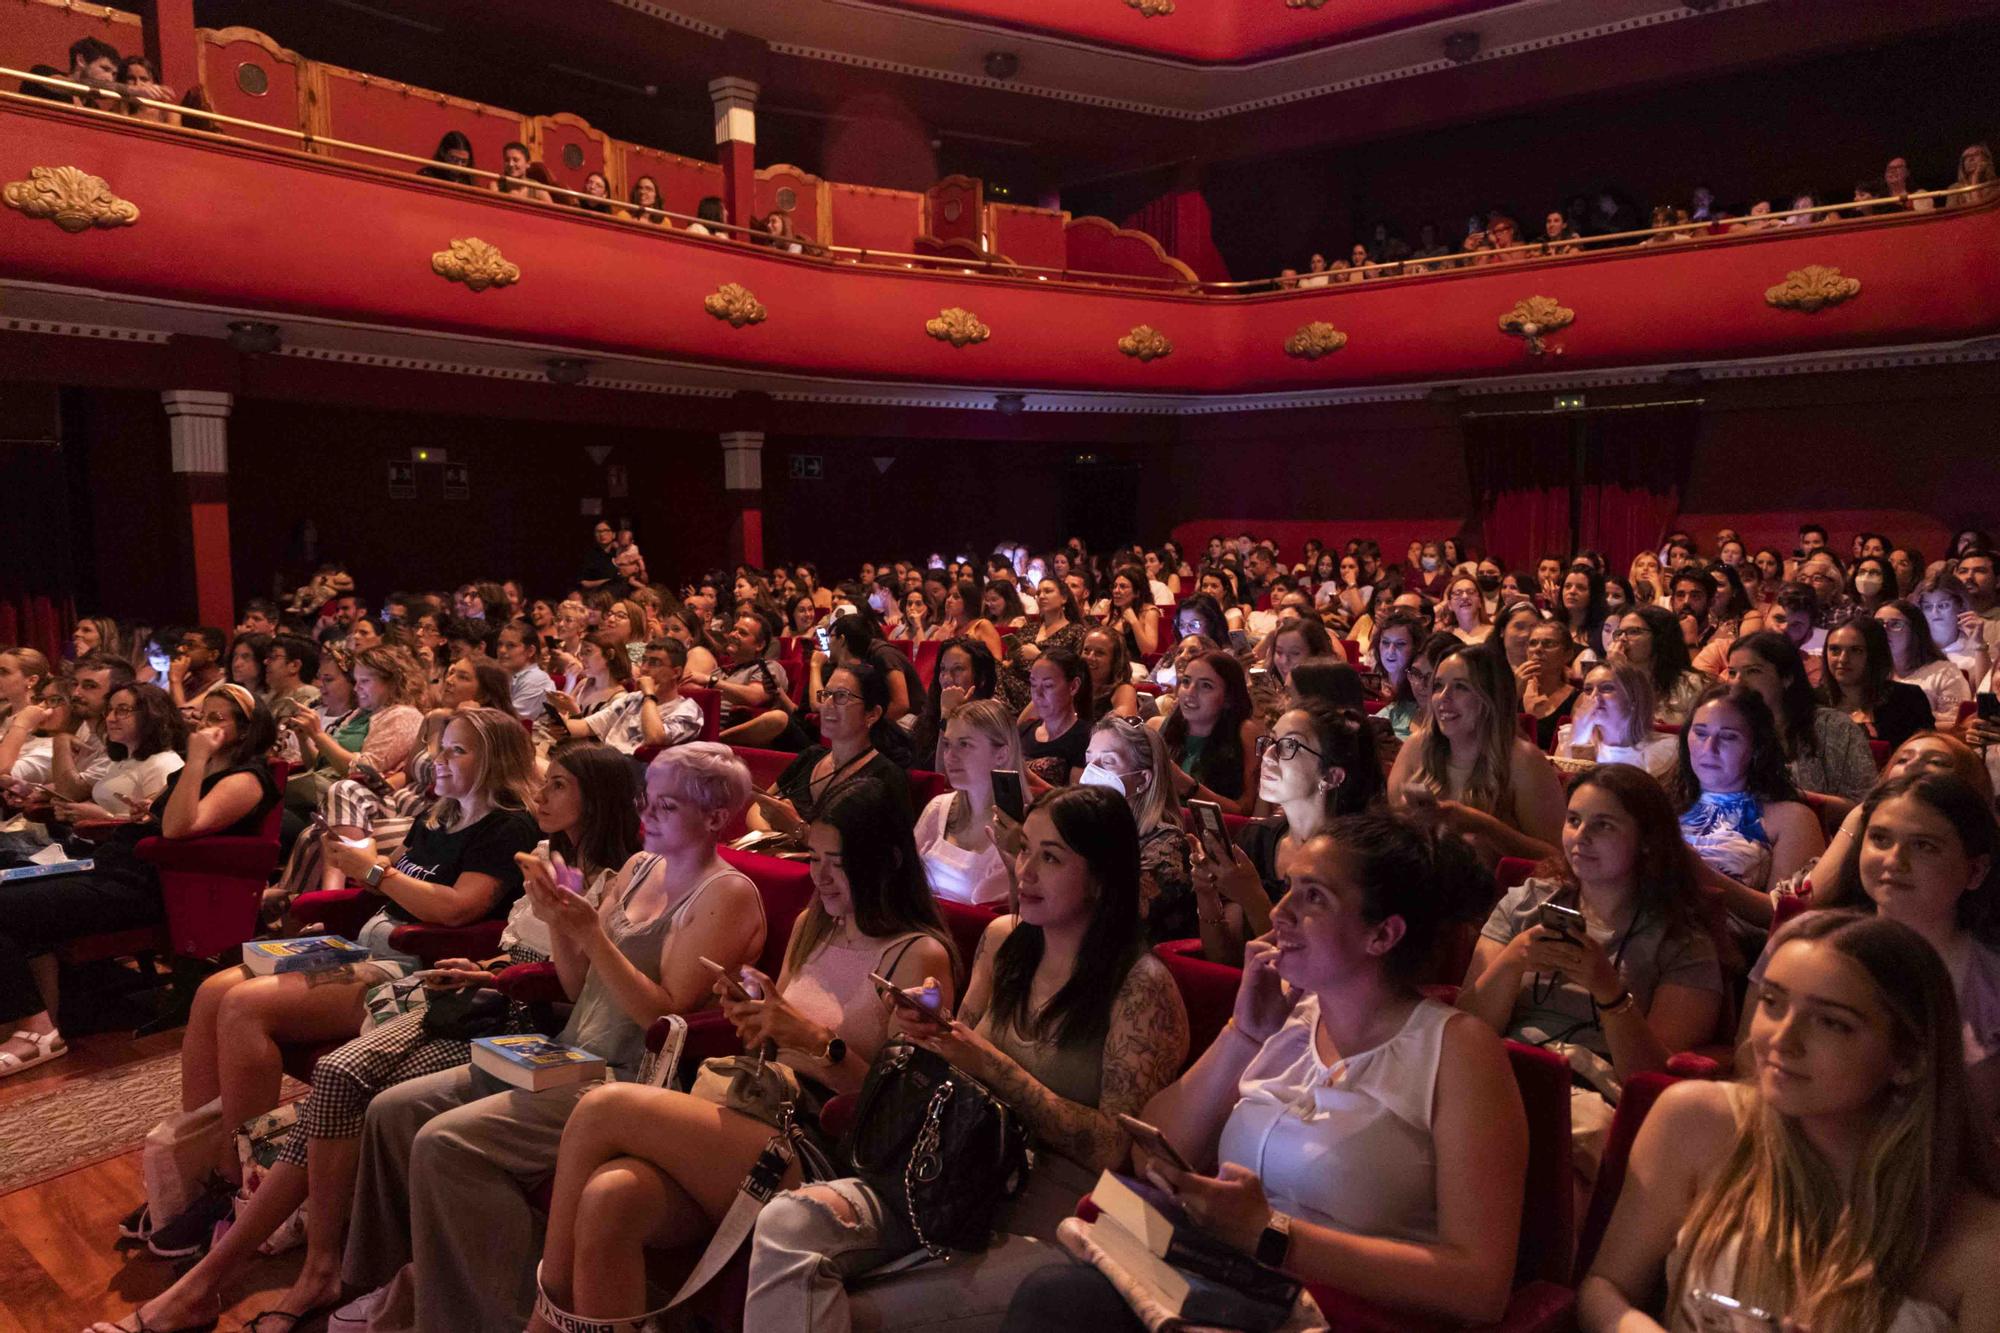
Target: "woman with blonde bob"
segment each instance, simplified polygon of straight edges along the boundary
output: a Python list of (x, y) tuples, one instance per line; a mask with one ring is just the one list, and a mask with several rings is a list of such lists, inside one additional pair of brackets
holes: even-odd
[(1594, 665), (1585, 676), (1572, 719), (1557, 730), (1553, 752), (1556, 759), (1601, 764), (1625, 764), (1645, 770), (1664, 786), (1670, 784), (1678, 767), (1678, 746), (1674, 736), (1658, 732), (1652, 721), (1656, 704), (1651, 678), (1645, 671), (1620, 658)]
[(2000, 1211), (1989, 1142), (1971, 1120), (1953, 979), (1943, 962), (1918, 933), (1893, 921), (1843, 912), (1814, 912), (1777, 932), (1762, 983), (1751, 991), (1753, 1078), (1741, 1083), (1686, 1080), (1664, 1091), (1637, 1138), (1623, 1189), (1601, 1249), (1579, 1291), (1578, 1318), (1586, 1333), (1660, 1329), (1641, 1306), (1666, 1276), (1668, 1328), (1747, 1327), (1935, 1333), (2000, 1327), (2000, 1286), (1992, 1281), (1992, 1256), (2000, 1250)]
[(1021, 771), (1020, 737), (1012, 712), (995, 698), (966, 702), (952, 714), (936, 747), (937, 765), (953, 789), (931, 799), (918, 818), (913, 837), (932, 891), (936, 897), (969, 904), (1007, 903), (1011, 898), (1014, 885), (1012, 860), (995, 841), (992, 776), (995, 770)]
[(1090, 734), (1080, 785), (1102, 786), (1124, 796), (1138, 828), (1141, 871), (1141, 914), (1147, 936), (1155, 942), (1189, 937), (1197, 933), (1190, 850), (1180, 822), (1181, 806), (1172, 782), (1172, 766), (1163, 736), (1138, 720), (1110, 715), (1098, 723)]

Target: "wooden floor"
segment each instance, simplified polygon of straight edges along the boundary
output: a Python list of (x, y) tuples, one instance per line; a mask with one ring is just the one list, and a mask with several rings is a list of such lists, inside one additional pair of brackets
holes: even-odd
[[(144, 1198), (137, 1149), (124, 1155), (0, 1197), (0, 1333), (77, 1333), (96, 1320), (118, 1318), (171, 1283), (180, 1268), (176, 1263), (155, 1258), (140, 1245), (116, 1246), (116, 1223)], [(0, 1080), (0, 1105), (85, 1076), (178, 1050), (182, 1033), (178, 1030), (136, 1040), (127, 1032), (106, 1032), (73, 1040), (71, 1054), (43, 1068)], [(302, 1251), (260, 1261), (231, 1294), (220, 1327), (227, 1331), (269, 1306), (297, 1272)]]

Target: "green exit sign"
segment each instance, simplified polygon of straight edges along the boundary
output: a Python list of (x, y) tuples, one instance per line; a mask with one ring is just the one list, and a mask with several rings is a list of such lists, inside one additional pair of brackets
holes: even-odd
[(1583, 394), (1576, 393), (1572, 394), (1559, 394), (1554, 396), (1554, 409), (1560, 411), (1569, 411), (1580, 410), (1585, 407), (1585, 398)]

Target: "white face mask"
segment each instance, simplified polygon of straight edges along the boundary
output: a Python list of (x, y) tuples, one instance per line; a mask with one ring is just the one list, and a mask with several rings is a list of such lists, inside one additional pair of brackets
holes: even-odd
[(1082, 772), (1078, 785), (1102, 787), (1118, 792), (1121, 796), (1128, 795), (1125, 776), (1114, 772), (1096, 763), (1088, 763)]
[(1871, 597), (1880, 592), (1884, 581), (1881, 576), (1874, 574), (1861, 574), (1856, 576), (1854, 581), (1856, 592), (1865, 597)]
[(1420, 564), (1422, 569), (1428, 572), (1436, 570), (1439, 563), (1438, 557), (1424, 556), (1420, 558)]

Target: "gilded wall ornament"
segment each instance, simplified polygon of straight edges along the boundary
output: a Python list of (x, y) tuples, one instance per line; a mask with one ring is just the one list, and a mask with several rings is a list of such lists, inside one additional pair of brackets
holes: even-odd
[(1767, 288), (1764, 299), (1773, 307), (1811, 314), (1854, 298), (1862, 290), (1859, 279), (1844, 277), (1837, 267), (1810, 265), (1789, 273), (1784, 282)]
[(990, 338), (992, 331), (971, 312), (962, 308), (953, 307), (941, 311), (939, 317), (926, 322), (925, 331), (931, 338), (951, 343), (956, 349), (983, 342)]
[(50, 220), (62, 230), (75, 235), (94, 228), (111, 228), (134, 225), (139, 217), (138, 206), (113, 194), (105, 180), (73, 166), (34, 166), (27, 179), (8, 182), (0, 193), (6, 205), (31, 219)]
[(1303, 9), (1319, 10), (1326, 4), (1328, 0), (1285, 0), (1286, 7), (1296, 9), (1305, 8)]
[(477, 238), (459, 238), (450, 241), (450, 249), (432, 254), (431, 265), (434, 272), (450, 281), (463, 283), (473, 292), (512, 285), (520, 279), (521, 271), (518, 266), (506, 260), (496, 247)]
[(1144, 363), (1171, 355), (1174, 346), (1163, 334), (1148, 325), (1143, 324), (1133, 328), (1128, 334), (1118, 340), (1117, 346), (1124, 355), (1137, 358)]
[(1126, 4), (1147, 18), (1167, 16), (1175, 12), (1176, 5), (1175, 0), (1125, 0)]
[(1284, 345), (1286, 356), (1308, 360), (1315, 360), (1338, 351), (1347, 345), (1349, 335), (1322, 321), (1315, 321), (1302, 326), (1287, 339)]
[(1524, 300), (1499, 317), (1498, 326), (1504, 334), (1525, 339), (1527, 353), (1536, 356), (1544, 355), (1543, 338), (1568, 327), (1574, 320), (1574, 311), (1559, 305), (1554, 298), (1535, 296)]
[(710, 315), (726, 321), (735, 328), (763, 322), (767, 317), (768, 311), (748, 289), (737, 283), (727, 283), (703, 300), (703, 307)]

